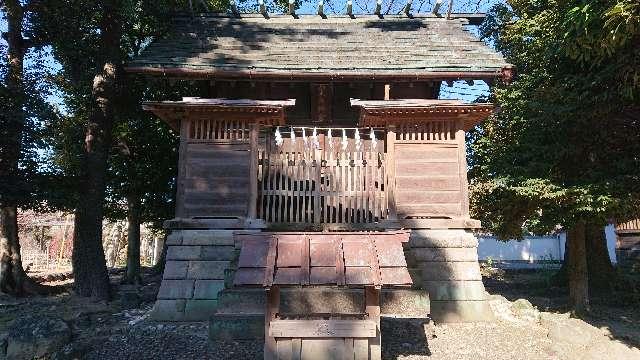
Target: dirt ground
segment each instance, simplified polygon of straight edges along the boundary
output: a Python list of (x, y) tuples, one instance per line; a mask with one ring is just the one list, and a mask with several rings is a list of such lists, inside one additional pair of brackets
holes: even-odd
[[(490, 323), (462, 324), (425, 324), (423, 320), (414, 319), (407, 323), (389, 319), (383, 320), (383, 359), (428, 359), (437, 360), (470, 359), (618, 359), (623, 358), (640, 359), (640, 311), (635, 292), (629, 296), (618, 296), (607, 301), (594, 298), (592, 315), (582, 320), (574, 320), (563, 314), (566, 310), (566, 290), (549, 286), (550, 270), (504, 271), (494, 269), (486, 272), (485, 283), (497, 320)], [(111, 274), (116, 299), (110, 303), (92, 302), (75, 296), (69, 291), (55, 296), (16, 299), (0, 295), (0, 335), (7, 332), (15, 320), (25, 316), (57, 316), (68, 324), (72, 334), (71, 341), (58, 352), (45, 358), (58, 359), (261, 359), (261, 344), (256, 342), (234, 342), (210, 344), (207, 337), (207, 323), (158, 323), (147, 319), (161, 278), (147, 270), (144, 277), (143, 302), (135, 307), (121, 295), (120, 274)], [(574, 330), (566, 325), (571, 323), (578, 331), (587, 331), (590, 340), (584, 340), (585, 335), (574, 339), (566, 334)], [(70, 280), (56, 282), (70, 287)]]

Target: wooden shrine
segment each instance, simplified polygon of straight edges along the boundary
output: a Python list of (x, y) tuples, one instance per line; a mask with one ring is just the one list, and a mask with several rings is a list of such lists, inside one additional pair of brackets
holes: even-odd
[[(380, 342), (378, 317), (405, 311), (415, 303), (412, 316), (443, 321), (487, 321), (492, 317), (482, 284), (473, 229), (481, 227), (469, 214), (465, 132), (490, 115), (493, 104), (439, 98), (444, 88), (463, 83), (508, 81), (514, 72), (500, 55), (467, 32), (466, 25), (480, 22), (482, 15), (452, 14), (446, 17), (430, 14), (370, 16), (364, 15), (341, 16), (238, 14), (203, 14), (176, 18), (168, 35), (150, 44), (140, 56), (127, 64), (127, 72), (189, 82), (191, 90), (189, 97), (144, 103), (144, 108), (166, 121), (180, 138), (176, 215), (164, 223), (169, 231), (166, 268), (152, 317), (161, 321), (210, 320), (210, 339), (266, 339), (266, 356), (273, 358), (282, 351), (297, 354), (318, 346), (358, 357), (366, 347), (366, 358), (378, 358)], [(354, 285), (367, 299), (352, 317), (341, 313), (330, 303), (339, 295), (352, 296)], [(292, 294), (298, 309), (327, 308), (312, 315), (288, 314), (278, 304), (278, 292), (283, 298)], [(314, 306), (306, 290), (328, 287)], [(315, 341), (334, 336), (328, 343)]]
[[(381, 359), (380, 314), (380, 287), (385, 286), (407, 286), (412, 284), (402, 246), (409, 238), (409, 231), (397, 232), (363, 232), (331, 234), (311, 233), (262, 233), (236, 236), (242, 246), (234, 282), (234, 286), (263, 286), (267, 293), (265, 315), (265, 359), (316, 359), (319, 352), (332, 359)], [(363, 288), (364, 306), (360, 314), (320, 313), (288, 314), (279, 312), (280, 290), (284, 286), (334, 286)]]

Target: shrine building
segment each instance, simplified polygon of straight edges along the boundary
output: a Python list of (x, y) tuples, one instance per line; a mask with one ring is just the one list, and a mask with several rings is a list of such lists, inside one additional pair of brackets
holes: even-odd
[(177, 321), (210, 320), (211, 338), (265, 338), (265, 356), (284, 345), (299, 350), (315, 344), (304, 339), (339, 333), (350, 352), (359, 344), (369, 345), (370, 359), (379, 351), (380, 316), (391, 314), (430, 318), (438, 322), (491, 320), (492, 315), (485, 298), (477, 254), (477, 241), (473, 232), (481, 224), (469, 216), (465, 133), (492, 113), (494, 105), (439, 98), (442, 84), (457, 81), (509, 81), (513, 70), (503, 57), (471, 34), (467, 27), (482, 22), (482, 14), (432, 15), (271, 15), (265, 14), (213, 14), (177, 17), (168, 35), (150, 44), (142, 55), (127, 64), (127, 72), (158, 78), (191, 80), (201, 91), (183, 99), (144, 103), (143, 107), (168, 123), (180, 138), (175, 218), (166, 220), (168, 250), (163, 280), (153, 312), (154, 319)]

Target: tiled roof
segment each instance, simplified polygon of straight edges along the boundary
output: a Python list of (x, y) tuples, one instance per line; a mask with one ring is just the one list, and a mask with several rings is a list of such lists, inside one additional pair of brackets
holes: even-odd
[(502, 56), (473, 36), (465, 27), (466, 19), (445, 19), (432, 16), (416, 17), (387, 16), (383, 19), (367, 16), (352, 19), (348, 17), (331, 17), (324, 19), (318, 16), (300, 16), (297, 20), (290, 16), (276, 16), (266, 19), (259, 15), (243, 15), (242, 19), (219, 16), (204, 16), (177, 18), (170, 33), (165, 37), (149, 45), (140, 56), (128, 64), (128, 71), (136, 72), (203, 77), (242, 78), (328, 78), (337, 79), (374, 78), (378, 79), (400, 77), (408, 79), (435, 78), (487, 78), (495, 76), (507, 65)]

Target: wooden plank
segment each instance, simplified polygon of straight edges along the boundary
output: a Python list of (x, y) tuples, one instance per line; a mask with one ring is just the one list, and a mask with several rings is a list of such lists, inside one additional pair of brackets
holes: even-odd
[(275, 268), (276, 258), (276, 252), (278, 239), (273, 235), (269, 240), (269, 246), (267, 256), (265, 275), (264, 284), (265, 287), (269, 287), (273, 284), (273, 280)]
[(396, 196), (398, 203), (411, 205), (412, 204), (457, 204), (461, 202), (462, 198), (461, 192), (457, 190), (449, 191), (408, 191), (398, 190)]
[(460, 171), (458, 163), (442, 162), (432, 162), (418, 163), (414, 162), (406, 163), (400, 163), (396, 162), (396, 173), (405, 176), (421, 176), (428, 175), (451, 176), (458, 176)]
[(302, 343), (302, 339), (298, 338), (293, 338), (295, 339), (291, 339), (292, 343), (292, 360), (301, 360)]
[(301, 275), (302, 277), (301, 281), (301, 285), (308, 285), (310, 278), (310, 237), (303, 234), (303, 239), (302, 258), (301, 256), (302, 263), (301, 267), (302, 267)]
[(278, 338), (282, 337), (287, 338), (293, 337), (304, 338), (342, 338), (346, 337), (355, 338), (366, 338), (375, 337), (377, 332), (376, 322), (367, 320), (272, 320), (269, 330), (269, 335)]
[(307, 360), (326, 360), (341, 359), (344, 353), (344, 340), (342, 339), (331, 338), (327, 339), (315, 339), (303, 339), (302, 342), (301, 358)]
[(434, 176), (430, 175), (424, 176), (407, 176), (397, 175), (396, 180), (397, 188), (401, 191), (410, 191), (415, 190), (422, 191), (426, 190), (435, 191), (460, 190), (460, 178), (457, 176)]
[(292, 360), (293, 356), (292, 349), (292, 343), (291, 339), (285, 338), (281, 338), (283, 339), (277, 339), (276, 343), (277, 345), (277, 359), (280, 360)]
[(176, 202), (176, 217), (179, 218), (185, 217), (184, 199), (185, 181), (187, 170), (186, 160), (188, 159), (187, 152), (187, 139), (189, 138), (190, 128), (190, 120), (186, 119), (180, 122), (180, 141), (179, 148), (178, 171)]
[(371, 286), (367, 286), (365, 289), (365, 312), (369, 315), (369, 319), (375, 323), (376, 327), (376, 333), (375, 338), (369, 340), (370, 360), (381, 360), (381, 343), (380, 320), (380, 290)]
[(354, 356), (354, 339), (352, 338), (345, 338), (344, 341), (345, 342), (343, 355), (342, 360), (353, 360)]
[(456, 204), (398, 204), (397, 210), (399, 214), (407, 215), (424, 216), (448, 216), (461, 215), (461, 207), (460, 202)]
[(350, 359), (357, 360), (369, 360), (369, 340), (367, 339), (353, 339), (353, 357)]

